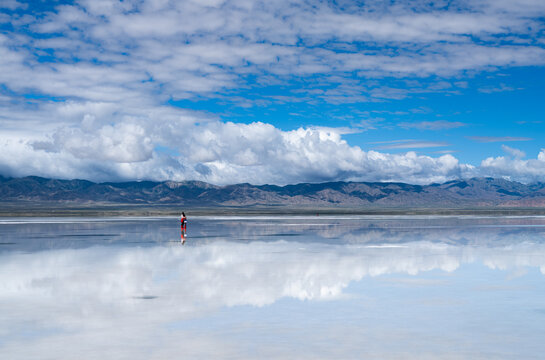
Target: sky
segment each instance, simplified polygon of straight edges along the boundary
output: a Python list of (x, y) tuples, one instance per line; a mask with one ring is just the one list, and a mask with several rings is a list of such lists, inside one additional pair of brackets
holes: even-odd
[(171, 1), (165, 0), (134, 1), (130, 0), (30, 1), (0, 0), (0, 176), (13, 177), (32, 175), (65, 179), (86, 179), (94, 181), (163, 180), (198, 180), (220, 185), (236, 183), (271, 184), (335, 181), (398, 181), (421, 184), (481, 176), (499, 177), (526, 183), (545, 181), (545, 80), (545, 2), (541, 0), (410, 1), (226, 0)]

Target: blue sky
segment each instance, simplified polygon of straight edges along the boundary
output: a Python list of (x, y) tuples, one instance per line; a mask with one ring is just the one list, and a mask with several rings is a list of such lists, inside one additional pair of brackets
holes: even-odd
[(93, 180), (201, 180), (218, 184), (245, 182), (279, 184), (326, 181), (397, 181), (427, 183), (476, 176), (495, 176), (523, 182), (545, 181), (544, 123), (545, 57), (545, 3), (537, 0), (512, 1), (502, 0), (462, 1), (246, 1), (203, 0), (199, 1), (24, 1), (4, 0), (0, 4), (0, 174), (7, 176), (37, 175), (60, 178), (83, 178)]

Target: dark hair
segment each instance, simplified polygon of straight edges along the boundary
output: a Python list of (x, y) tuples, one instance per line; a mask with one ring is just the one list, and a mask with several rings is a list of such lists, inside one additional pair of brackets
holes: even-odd
[(182, 214), (185, 218), (185, 213), (183, 212), (182, 213)]

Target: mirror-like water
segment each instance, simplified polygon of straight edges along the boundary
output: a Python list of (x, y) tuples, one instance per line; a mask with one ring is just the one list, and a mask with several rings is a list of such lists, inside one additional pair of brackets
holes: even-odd
[(542, 359), (545, 346), (545, 217), (429, 217), (347, 216), (293, 217), (190, 217), (185, 244), (181, 243), (179, 221), (175, 218), (0, 218), (0, 359), (100, 359), (289, 358), (466, 359)]

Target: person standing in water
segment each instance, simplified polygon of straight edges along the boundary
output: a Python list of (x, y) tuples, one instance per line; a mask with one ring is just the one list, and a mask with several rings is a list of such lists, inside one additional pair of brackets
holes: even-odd
[(184, 212), (182, 212), (181, 219), (181, 227), (184, 229), (188, 228), (187, 227), (187, 220), (186, 216)]
[(182, 244), (185, 244), (186, 236), (187, 223), (187, 219), (184, 212), (182, 212), (180, 220), (181, 220), (181, 240)]

